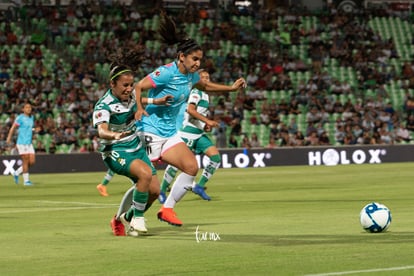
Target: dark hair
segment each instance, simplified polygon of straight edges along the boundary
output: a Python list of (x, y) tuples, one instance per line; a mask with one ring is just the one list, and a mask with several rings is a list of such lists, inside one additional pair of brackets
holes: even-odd
[(126, 73), (130, 73), (134, 74), (136, 72), (144, 58), (145, 48), (139, 45), (134, 48), (130, 49), (131, 48), (122, 48), (118, 49), (115, 53), (109, 55), (108, 58), (111, 62), (109, 76), (109, 80), (113, 81), (117, 80), (122, 74)]
[(158, 32), (161, 38), (161, 41), (169, 45), (173, 45), (177, 44), (177, 54), (182, 53), (186, 55), (197, 50), (202, 50), (201, 46), (193, 39), (189, 38), (186, 38), (178, 33), (175, 22), (167, 15), (164, 10), (161, 14), (161, 20)]

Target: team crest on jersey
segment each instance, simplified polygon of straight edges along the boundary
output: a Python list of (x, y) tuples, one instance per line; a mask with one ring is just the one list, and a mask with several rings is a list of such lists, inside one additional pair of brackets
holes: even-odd
[(96, 114), (95, 112), (95, 118), (98, 119), (102, 117), (102, 113), (101, 112), (97, 112)]
[(154, 72), (154, 74), (156, 77), (160, 76), (161, 72), (158, 70)]

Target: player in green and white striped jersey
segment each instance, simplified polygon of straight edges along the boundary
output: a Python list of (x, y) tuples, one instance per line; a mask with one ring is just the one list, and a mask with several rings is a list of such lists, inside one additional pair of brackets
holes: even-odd
[[(147, 232), (144, 216), (144, 213), (158, 196), (159, 192), (159, 186), (155, 187), (151, 186), (152, 179), (157, 177), (155, 169), (146, 152), (146, 150), (136, 131), (135, 114), (138, 108), (138, 104), (133, 92), (134, 84), (134, 68), (138, 66), (144, 53), (144, 48), (129, 50), (121, 50), (111, 57), (113, 60), (109, 76), (110, 82), (110, 87), (106, 93), (99, 99), (95, 105), (93, 115), (93, 125), (97, 128), (100, 141), (100, 151), (105, 165), (113, 172), (127, 177), (132, 180), (135, 185), (130, 189), (132, 196), (127, 209), (122, 213), (119, 212), (111, 221), (111, 225), (114, 235), (121, 236), (125, 236), (125, 227), (123, 223), (128, 227), (127, 232), (129, 235), (138, 236), (138, 234)], [(123, 199), (120, 209), (125, 205)], [(124, 218), (129, 216), (129, 221)], [(141, 98), (137, 101), (141, 104)]]
[[(210, 196), (207, 195), (205, 191), (205, 185), (215, 172), (220, 165), (221, 159), (219, 152), (217, 148), (206, 133), (211, 131), (213, 127), (218, 127), (218, 122), (209, 119), (209, 94), (195, 88), (190, 93), (186, 111), (184, 115), (184, 121), (178, 133), (190, 149), (197, 154), (205, 154), (209, 159), (209, 163), (203, 170), (202, 175), (197, 183), (194, 184), (191, 190), (205, 200), (211, 200)], [(159, 202), (164, 203), (166, 196), (166, 191), (177, 173), (177, 169), (169, 164), (165, 171), (160, 193)], [(210, 77), (208, 71), (199, 71), (200, 79), (206, 82), (210, 81)]]

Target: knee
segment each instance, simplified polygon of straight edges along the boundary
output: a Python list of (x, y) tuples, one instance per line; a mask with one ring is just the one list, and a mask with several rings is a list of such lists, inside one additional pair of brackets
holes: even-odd
[(138, 180), (138, 182), (143, 183), (145, 183), (146, 186), (149, 186), (152, 180), (152, 169), (148, 166), (142, 166), (140, 163), (140, 165), (131, 170), (131, 172)]
[(152, 180), (152, 171), (150, 167), (146, 167), (148, 168), (143, 169), (141, 175), (141, 177), (139, 177), (147, 183), (150, 184)]
[(190, 175), (194, 176), (197, 175), (198, 170), (198, 166), (197, 162), (192, 162), (187, 164), (186, 164), (182, 170), (182, 172), (183, 172)]

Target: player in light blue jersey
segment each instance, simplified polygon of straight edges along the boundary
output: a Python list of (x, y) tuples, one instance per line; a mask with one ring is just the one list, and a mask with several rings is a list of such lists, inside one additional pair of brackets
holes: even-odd
[(16, 143), (17, 150), (22, 160), (22, 164), (13, 174), (15, 183), (18, 184), (18, 177), (22, 173), (25, 186), (29, 186), (33, 185), (29, 178), (29, 169), (35, 162), (35, 151), (32, 143), (33, 131), (35, 131), (34, 124), (34, 117), (32, 114), (32, 105), (29, 103), (25, 103), (23, 107), (23, 113), (17, 116), (9, 131), (6, 142), (10, 145), (15, 130), (18, 129), (18, 133)]
[[(188, 190), (192, 188), (195, 177), (198, 171), (198, 166), (195, 156), (177, 133), (177, 121), (181, 107), (187, 102), (192, 87), (208, 92), (225, 92), (236, 91), (246, 85), (243, 78), (238, 79), (231, 85), (224, 85), (201, 80), (197, 71), (203, 57), (203, 52), (199, 44), (194, 40), (179, 36), (174, 21), (163, 12), (161, 19), (159, 33), (162, 39), (167, 45), (177, 45), (177, 53), (176, 60), (168, 64), (161, 66), (139, 81), (135, 86), (136, 99), (141, 98), (142, 91), (148, 90), (148, 98), (144, 101), (148, 103), (145, 110), (141, 102), (137, 101), (137, 111), (135, 115), (138, 127), (143, 131), (148, 155), (153, 162), (160, 160), (175, 167), (181, 171), (173, 185), (171, 191), (164, 204), (157, 214), (160, 220), (176, 226), (181, 226), (182, 222), (177, 217), (173, 209), (177, 202), (181, 200)], [(168, 105), (154, 105), (153, 102), (168, 95), (173, 96)]]

